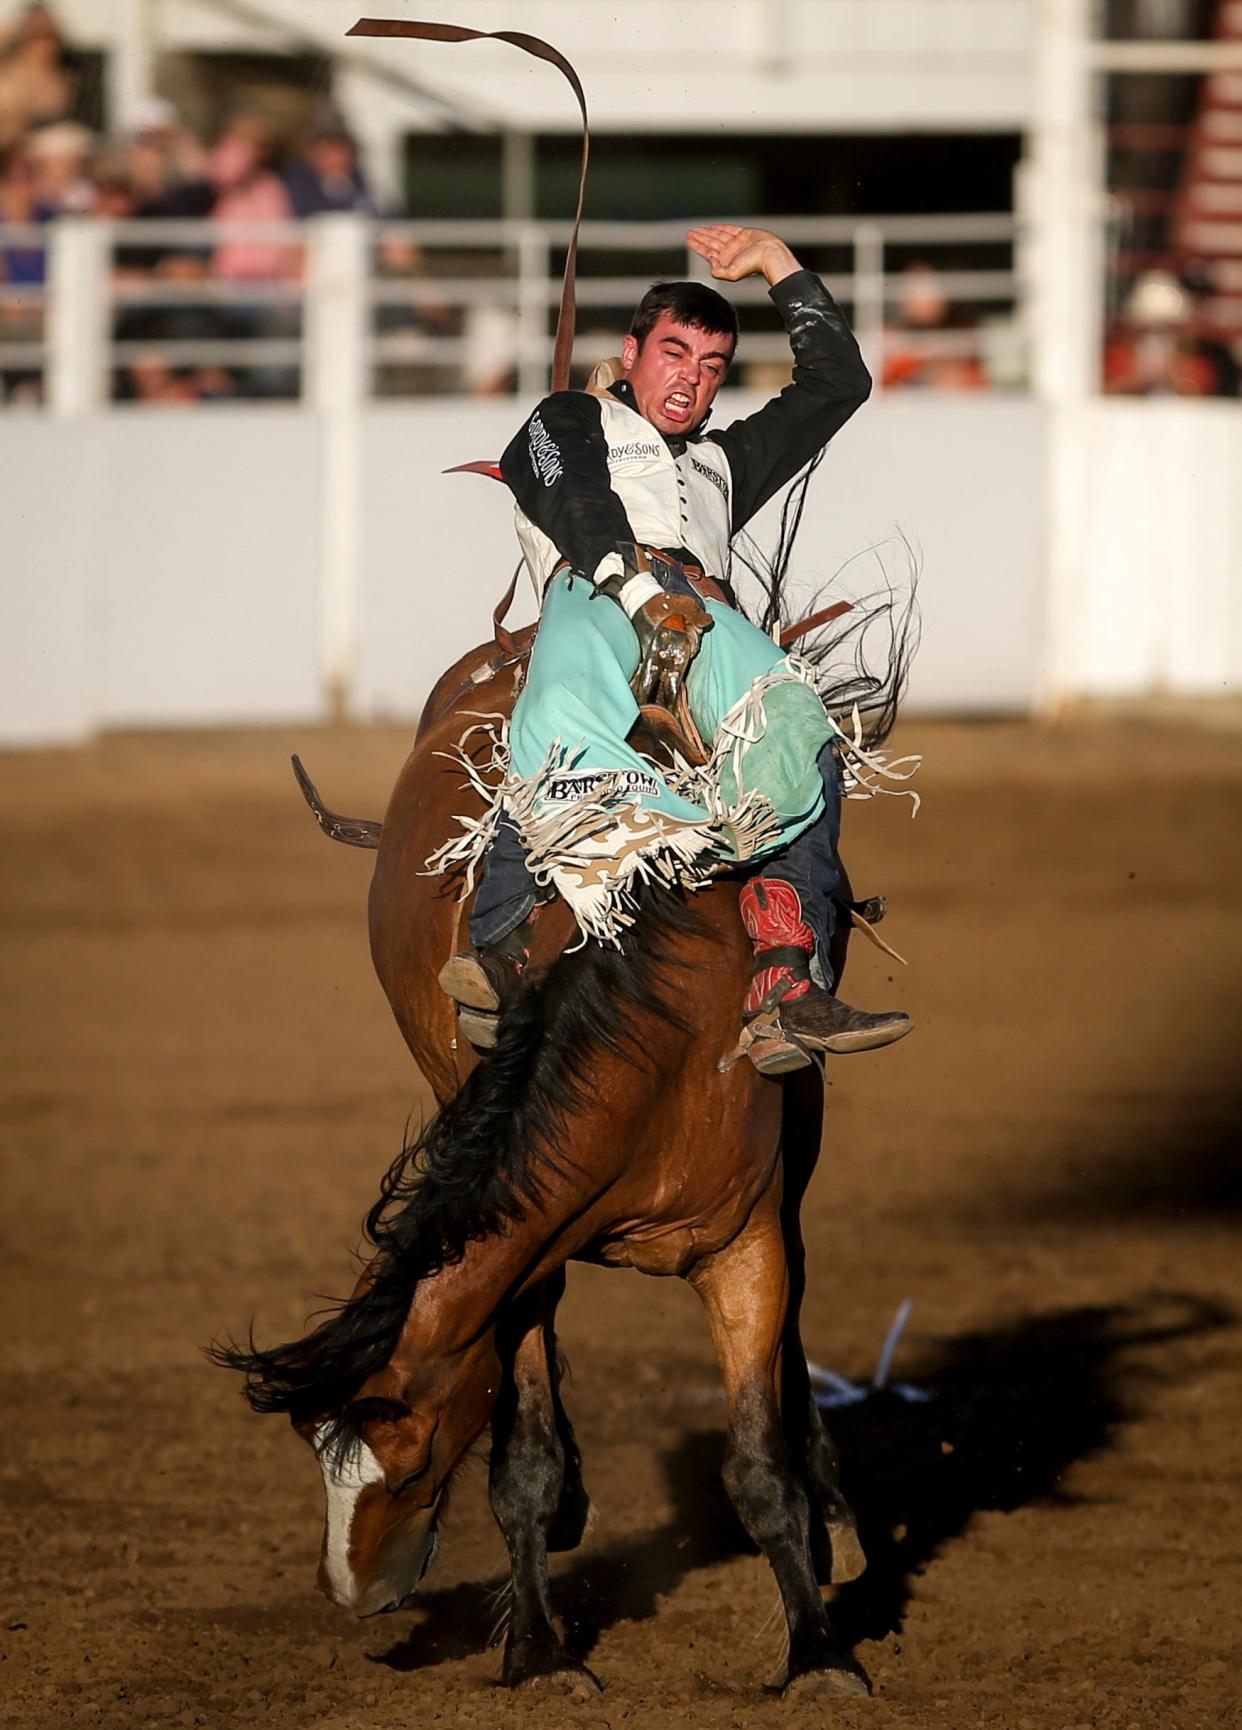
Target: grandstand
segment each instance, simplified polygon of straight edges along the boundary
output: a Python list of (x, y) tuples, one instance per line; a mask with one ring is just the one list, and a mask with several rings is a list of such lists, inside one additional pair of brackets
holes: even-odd
[[(412, 715), (443, 664), (479, 633), (511, 565), (509, 513), (500, 489), (442, 468), (496, 453), (545, 379), (576, 167), (576, 109), (557, 74), (503, 47), (345, 41), (357, 0), (59, 0), (52, 8), (0, 5), (0, 467), (10, 499), (0, 740), (76, 740), (101, 727)], [(577, 65), (590, 99), (594, 157), (580, 284), (579, 372), (612, 348), (629, 308), (652, 276), (702, 270), (683, 242), (688, 219), (752, 219), (776, 225), (849, 309), (878, 383), (875, 399), (815, 478), (796, 569), (808, 591), (838, 572), (845, 593), (904, 576), (908, 538), (924, 563), (926, 633), (911, 698), (924, 709), (1021, 713), (1087, 697), (1226, 694), (1242, 663), (1239, 355), (1242, 319), (1242, 2), (1232, 0), (694, 0), (589, 10), (568, 0), (441, 0), (417, 11), (487, 29), (524, 28), (554, 41)], [(787, 373), (785, 345), (760, 289), (738, 287), (744, 340), (729, 407), (743, 411)], [(224, 188), (218, 165), (231, 153), (249, 172)]]

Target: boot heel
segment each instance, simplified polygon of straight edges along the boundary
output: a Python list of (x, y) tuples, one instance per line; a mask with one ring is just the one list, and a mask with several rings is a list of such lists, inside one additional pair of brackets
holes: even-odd
[(812, 1060), (803, 1048), (791, 1042), (777, 1039), (756, 1040), (748, 1048), (746, 1054), (757, 1071), (766, 1076), (779, 1076), (810, 1066)]
[(477, 955), (463, 952), (452, 956), (441, 969), (438, 976), (438, 982), (442, 990), (461, 1006), (495, 1013), (500, 1007), (500, 994)]
[(497, 1043), (499, 1027), (499, 1014), (465, 1006), (458, 1008), (457, 1022), (460, 1030), (477, 1050), (491, 1051)]

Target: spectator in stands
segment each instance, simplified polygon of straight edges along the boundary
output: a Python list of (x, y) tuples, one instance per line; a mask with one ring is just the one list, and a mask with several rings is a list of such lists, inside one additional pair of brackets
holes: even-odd
[(1238, 361), (1208, 324), (1192, 290), (1169, 270), (1144, 271), (1136, 280), (1127, 301), (1124, 314), (1106, 344), (1104, 360), (1104, 387), (1106, 394), (1136, 396), (1224, 396), (1238, 394)]
[[(183, 123), (171, 104), (156, 96), (140, 105), (125, 145), (134, 196), (133, 214), (136, 219), (195, 220), (209, 216), (217, 201), (217, 190), (209, 175), (207, 151)], [(160, 240), (149, 246), (126, 246), (124, 256), (126, 268), (160, 272), (172, 260), (191, 259), (202, 264), (201, 275), (207, 274), (211, 258), (210, 248)]]
[(94, 209), (95, 193), (90, 171), (96, 144), (96, 137), (89, 129), (74, 122), (61, 121), (31, 133), (25, 148), (34, 173), (36, 200), (40, 220), (50, 220), (58, 216), (84, 214)]
[(130, 156), (124, 145), (104, 145), (97, 154), (91, 166), (92, 206), (94, 213), (104, 218), (116, 221), (132, 218), (135, 213), (136, 203)]
[[(209, 174), (217, 194), (210, 214), (216, 222), (275, 223), (293, 220), (293, 207), (283, 182), (273, 167), (276, 138), (265, 117), (245, 113), (231, 120), (209, 155)], [(301, 253), (285, 241), (256, 237), (222, 238), (215, 250), (212, 273), (221, 280), (239, 282), (279, 281), (298, 277)]]
[(209, 214), (218, 196), (209, 171), (208, 152), (183, 122), (171, 104), (155, 96), (138, 106), (127, 140), (138, 214), (145, 217), (194, 218)]
[(463, 328), (461, 376), (466, 390), (474, 397), (493, 397), (511, 394), (517, 384), (517, 352), (519, 344), (519, 326), (515, 310), (510, 305), (482, 304), (466, 308)]
[(74, 79), (65, 66), (65, 44), (50, 9), (41, 3), (28, 5), (14, 24), (0, 35), (0, 154), (9, 151), (19, 144), (32, 127), (63, 118), (70, 110), (75, 92)]
[[(961, 391), (987, 389), (988, 380), (976, 352), (968, 347), (959, 352), (949, 351), (955, 334), (971, 330), (969, 322), (953, 317), (939, 272), (926, 262), (911, 262), (902, 272), (896, 318), (886, 334), (883, 388), (888, 389), (917, 387)], [(950, 343), (937, 343), (937, 339), (947, 336)]]
[[(280, 223), (293, 221), (293, 207), (284, 183), (274, 168), (275, 134), (265, 117), (251, 113), (239, 115), (230, 121), (209, 155), (209, 171), (217, 193), (211, 216), (218, 222)], [(237, 284), (277, 284), (294, 282), (301, 274), (302, 249), (279, 237), (222, 235), (212, 257), (211, 273), (216, 279)], [(296, 336), (299, 316), (297, 309), (266, 296), (249, 306), (233, 305), (228, 313), (234, 336), (283, 341)], [(247, 369), (240, 382), (244, 395), (268, 398), (297, 395), (297, 372), (285, 365), (266, 363)]]
[(1207, 261), (1191, 260), (1183, 270), (1180, 279), (1189, 301), (1188, 339), (1196, 354), (1212, 371), (1214, 386), (1212, 394), (1232, 398), (1242, 397), (1242, 350), (1231, 347), (1217, 320), (1213, 303), (1218, 292), (1214, 268)]
[[(27, 154), (18, 148), (0, 163), (0, 224), (16, 227), (33, 227), (41, 221), (38, 209), (34, 168)], [(42, 286), (46, 277), (44, 244), (13, 240), (0, 246), (0, 280), (11, 287)]]
[(335, 111), (325, 110), (318, 114), (300, 153), (285, 174), (285, 184), (296, 215), (301, 218), (332, 212), (357, 212), (375, 216), (377, 212), (359, 158), (356, 142), (342, 118)]
[[(43, 244), (18, 238), (0, 244), (0, 287), (9, 291), (0, 300), (0, 341), (11, 343), (31, 343), (41, 341), (43, 313), (41, 291), (46, 278), (46, 259)], [(19, 148), (0, 161), (0, 226), (33, 227), (37, 220), (34, 168)], [(42, 395), (41, 372), (15, 368), (0, 373), (0, 404), (38, 404)]]

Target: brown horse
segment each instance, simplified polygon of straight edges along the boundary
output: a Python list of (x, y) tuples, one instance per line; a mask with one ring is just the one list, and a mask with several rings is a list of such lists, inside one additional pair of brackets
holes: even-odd
[(437, 1518), (453, 1471), (491, 1423), (490, 1500), (510, 1553), (513, 1592), (502, 1676), (510, 1685), (549, 1675), (595, 1685), (553, 1631), (546, 1553), (579, 1542), (589, 1509), (571, 1429), (559, 1397), (553, 1321), (571, 1258), (686, 1278), (704, 1301), (729, 1405), (725, 1484), (744, 1525), (775, 1570), (789, 1627), (783, 1688), (869, 1692), (865, 1673), (834, 1635), (818, 1582), (827, 1538), (833, 1579), (851, 1578), (863, 1565), (852, 1516), (839, 1491), (835, 1454), (810, 1393), (797, 1320), (804, 1279), (798, 1208), (819, 1151), (822, 1099), (819, 1075), (809, 1070), (780, 1083), (726, 1057), (735, 1046), (752, 955), (737, 910), (739, 884), (725, 879), (693, 897), (648, 894), (623, 948), (569, 944), (573, 921), (558, 903), (541, 915), (525, 986), (504, 1013), (495, 1050), (483, 1062), (457, 1034), (453, 1007), (435, 983), (463, 919), (459, 884), (423, 874), (426, 857), (478, 803), (448, 754), (480, 713), (508, 714), (520, 660), (488, 650), (469, 654), (437, 685), (381, 827), (316, 813), (329, 834), (379, 848), (369, 903), (373, 961), (400, 1028), (441, 1107), (427, 1129), (392, 1165), (366, 1225), (376, 1253), (350, 1299), (306, 1337), (275, 1349), (215, 1347), (215, 1360), (244, 1372), (255, 1409), (286, 1412), (320, 1458), (328, 1497), (319, 1583), (331, 1598), (361, 1617), (404, 1605), (435, 1553)]

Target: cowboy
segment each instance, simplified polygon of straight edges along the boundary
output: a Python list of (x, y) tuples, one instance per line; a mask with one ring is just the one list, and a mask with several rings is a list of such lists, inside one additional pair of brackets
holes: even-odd
[[(544, 603), (527, 677), (514, 709), (486, 837), (490, 842), (470, 924), (471, 948), (451, 958), (440, 977), (476, 1044), (491, 1043), (488, 1024), (518, 978), (540, 898), (553, 888), (567, 900), (586, 934), (615, 940), (638, 881), (693, 882), (732, 864), (750, 870), (739, 904), (757, 964), (742, 1012), (747, 1021), (779, 1004), (780, 1027), (801, 1047), (841, 1053), (892, 1044), (913, 1026), (904, 1012), (860, 1012), (833, 995), (829, 955), (839, 871), (840, 737), (803, 667), (738, 612), (727, 579), (729, 540), (825, 446), (869, 395), (871, 379), (844, 317), (822, 282), (769, 230), (721, 224), (690, 231), (687, 241), (721, 280), (763, 275), (794, 350), (792, 383), (758, 412), (720, 431), (705, 431), (710, 409), (733, 361), (738, 327), (730, 303), (703, 282), (658, 283), (642, 298), (617, 364), (604, 363), (586, 392), (562, 391), (544, 399), (506, 450), (499, 468), (515, 497), (517, 533)], [(700, 642), (684, 684), (693, 721), (710, 752), (706, 766), (660, 773), (627, 740), (639, 712), (630, 681), (663, 624), (675, 614)]]

